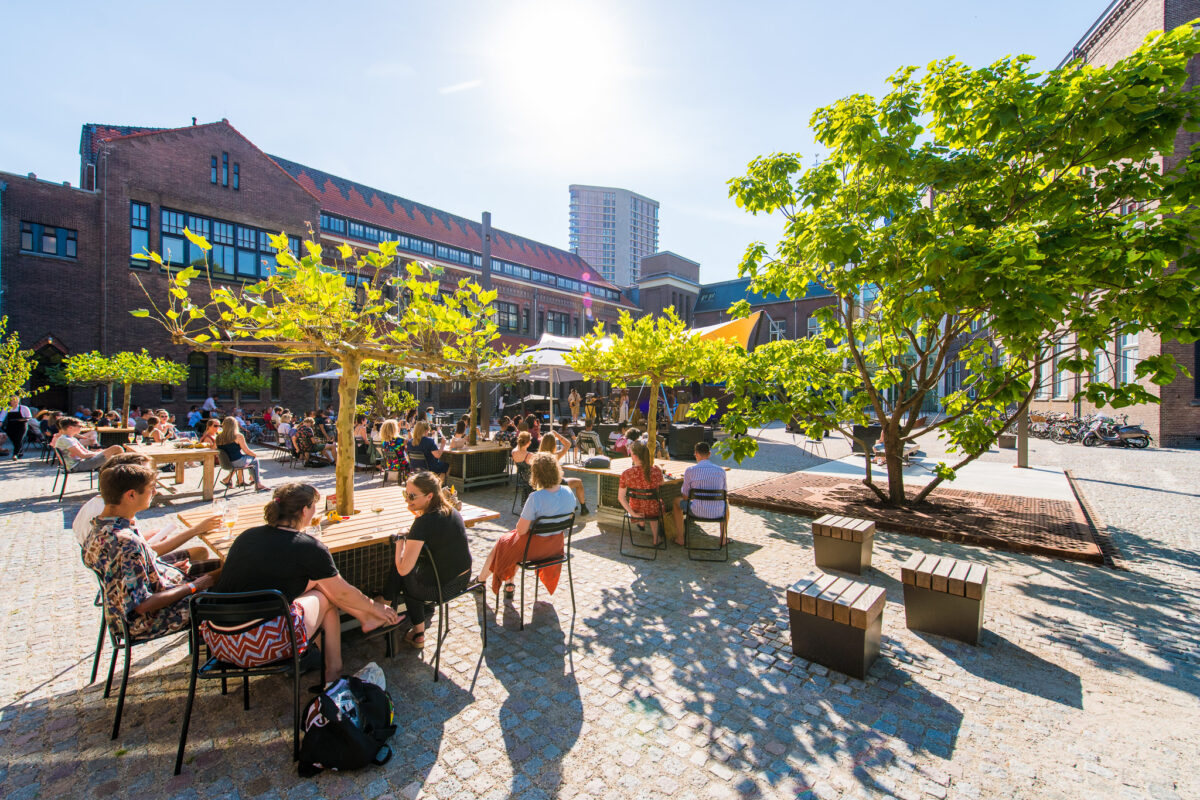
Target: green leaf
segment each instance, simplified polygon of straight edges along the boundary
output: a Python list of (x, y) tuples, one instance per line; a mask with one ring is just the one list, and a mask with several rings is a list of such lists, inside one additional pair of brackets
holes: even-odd
[(188, 227), (184, 226), (183, 232), (187, 239), (194, 245), (200, 248), (206, 252), (210, 251), (212, 247), (207, 239), (190, 231)]
[(132, 316), (140, 318), (145, 318), (149, 317), (150, 312), (146, 309), (136, 309), (129, 312)]

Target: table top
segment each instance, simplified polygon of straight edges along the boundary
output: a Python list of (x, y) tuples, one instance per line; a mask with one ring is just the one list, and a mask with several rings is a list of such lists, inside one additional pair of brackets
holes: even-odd
[[(562, 464), (564, 471), (574, 471), (602, 475), (609, 475), (617, 477), (632, 466), (632, 459), (628, 457), (612, 459), (608, 468), (587, 468), (581, 465)], [(694, 466), (696, 462), (656, 459), (654, 463), (667, 474), (673, 476), (667, 482), (674, 480), (682, 480), (683, 473), (689, 467)], [(729, 471), (729, 467), (723, 466), (724, 471)]]
[[(409, 530), (415, 518), (404, 503), (404, 487), (391, 486), (375, 489), (355, 490), (355, 504), (360, 513), (333, 523), (322, 514), (320, 539), (333, 553), (388, 541), (392, 533), (403, 533)], [(266, 502), (236, 506), (238, 517), (233, 530), (240, 532), (247, 528), (263, 524), (263, 512)], [(237, 535), (230, 535), (227, 528), (223, 527), (200, 536), (202, 540), (223, 560)], [(481, 522), (499, 519), (500, 513), (463, 502), (461, 513), (466, 527), (471, 527)], [(203, 505), (176, 515), (181, 523), (188, 528), (211, 515), (211, 506)], [(375, 507), (385, 508), (378, 515), (372, 512)], [(377, 516), (380, 533), (376, 534)]]
[(442, 454), (459, 454), (483, 452), (505, 451), (509, 449), (506, 445), (489, 442), (485, 442), (474, 445), (470, 445), (454, 449), (445, 449)]
[(215, 455), (217, 451), (215, 448), (204, 448), (176, 447), (172, 444), (166, 443), (146, 445), (129, 445), (129, 449), (137, 453), (149, 456), (153, 458), (168, 456), (173, 457), (179, 455), (185, 455), (191, 457), (199, 457), (209, 455)]

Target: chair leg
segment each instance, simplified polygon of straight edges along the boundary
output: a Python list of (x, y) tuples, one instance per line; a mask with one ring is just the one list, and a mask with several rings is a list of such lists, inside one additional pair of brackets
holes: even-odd
[[(299, 655), (294, 652), (293, 676), (293, 761), (299, 761), (300, 737), (300, 720), (301, 700)], [(324, 688), (325, 683), (322, 677), (321, 687)]]
[(567, 563), (568, 573), (568, 581), (570, 596), (572, 604), (572, 618), (574, 619), (576, 612), (576, 603), (573, 586), (573, 577), (571, 567), (571, 561), (568, 557)]
[(114, 641), (108, 674), (103, 695), (105, 699), (109, 698), (111, 694), (111, 688), (114, 676), (116, 662), (120, 652), (120, 648)]
[(124, 649), (125, 653), (122, 677), (115, 714), (111, 739), (115, 740), (118, 737), (130, 668), (132, 643), (127, 639)]
[(244, 670), (242, 683), (243, 689), (243, 698), (244, 710), (250, 710), (249, 678), (248, 672)]
[(89, 684), (95, 683), (98, 671), (98, 667), (102, 651), (103, 643), (106, 627), (106, 620), (102, 612), (96, 648), (94, 656), (92, 671)]
[(197, 646), (193, 646), (190, 672), (188, 693), (185, 705), (185, 710), (182, 721), (181, 732), (174, 769), (174, 775), (180, 775), (184, 752), (188, 733), (191, 713), (193, 708), (199, 664), (198, 656), (200, 651)]
[(524, 630), (524, 612), (525, 590), (525, 580), (526, 570), (520, 567), (521, 576), (520, 599), (520, 604), (519, 608), (520, 616), (519, 630)]
[(486, 589), (479, 597), (479, 601), (482, 605), (480, 617), (482, 647), (485, 651), (487, 643), (487, 622), (488, 610), (486, 602)]
[(437, 682), (440, 676), (440, 653), (442, 646), (444, 636), (443, 629), (445, 614), (445, 609), (444, 605), (439, 604), (436, 610), (438, 617), (438, 625), (434, 661), (434, 681)]

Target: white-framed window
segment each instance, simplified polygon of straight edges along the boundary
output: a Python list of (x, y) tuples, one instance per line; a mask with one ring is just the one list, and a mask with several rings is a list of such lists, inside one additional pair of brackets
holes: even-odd
[(1107, 383), (1111, 381), (1112, 377), (1112, 361), (1108, 352), (1100, 350), (1095, 352), (1093, 356), (1092, 379), (1094, 382)]
[(1135, 382), (1135, 368), (1139, 360), (1139, 338), (1137, 333), (1128, 333), (1117, 336), (1118, 366), (1118, 379), (1120, 384), (1126, 384)]
[(1039, 399), (1046, 399), (1050, 395), (1048, 382), (1045, 377), (1045, 362), (1037, 364), (1034, 374), (1034, 378), (1036, 385), (1035, 397)]
[(1064, 343), (1060, 342), (1055, 345), (1055, 352), (1053, 366), (1054, 371), (1053, 378), (1053, 395), (1054, 399), (1066, 399), (1069, 389), (1069, 374), (1061, 365), (1062, 354), (1066, 347)]
[(807, 320), (807, 337), (812, 338), (819, 336), (821, 331), (821, 324), (819, 319), (814, 316), (809, 316)]
[(786, 320), (782, 319), (781, 320), (769, 319), (769, 335), (770, 341), (779, 341), (785, 339), (787, 335), (786, 324)]

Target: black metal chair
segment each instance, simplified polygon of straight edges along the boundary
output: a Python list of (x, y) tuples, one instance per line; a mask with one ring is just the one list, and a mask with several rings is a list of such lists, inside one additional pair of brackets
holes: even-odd
[(522, 507), (532, 492), (531, 475), (531, 468), (529, 459), (522, 463), (515, 463), (514, 484), (514, 493), (512, 509), (512, 513), (518, 513), (518, 506)]
[[(276, 589), (252, 592), (230, 593), (202, 592), (190, 598), (190, 618), (189, 641), (191, 656), (188, 691), (174, 770), (175, 775), (180, 774), (198, 679), (222, 681), (222, 694), (225, 694), (228, 679), (242, 678), (244, 710), (250, 710), (249, 676), (291, 673), (293, 682), (293, 761), (299, 758), (301, 699), (301, 654), (296, 651), (295, 632), (291, 623), (290, 605), (284, 595)], [(199, 629), (203, 621), (222, 627), (235, 627), (259, 620), (265, 622), (282, 617), (285, 621), (293, 655), (264, 665), (247, 668), (224, 662), (210, 655), (202, 665), (200, 661), (200, 647), (205, 643)], [(322, 659), (321, 670), (321, 686), (325, 683), (324, 663)], [(310, 646), (322, 633), (319, 629), (310, 640)]]
[(124, 650), (124, 662), (111, 736), (113, 740), (118, 738), (127, 688), (131, 659), (131, 651), (133, 646), (183, 632), (182, 629), (147, 637), (132, 637), (129, 632), (128, 623), (123, 614), (110, 614), (104, 602), (104, 589), (103, 576), (84, 561), (84, 566), (96, 578), (99, 591), (95, 602), (101, 608), (101, 627), (93, 663), (93, 669), (91, 683), (95, 681), (105, 632), (107, 629), (112, 649), (112, 654), (103, 696), (106, 699), (110, 697), (118, 654)]
[(243, 471), (248, 467), (234, 468), (227, 455), (223, 450), (217, 449), (217, 473), (214, 480), (220, 483), (222, 470), (229, 476), (229, 484), (225, 485), (223, 496), (227, 496), (233, 485), (234, 478), (236, 477), (238, 481), (237, 486), (241, 489), (251, 485), (244, 482), (244, 476)]
[(428, 470), (428, 466), (424, 454), (421, 450), (414, 448), (406, 448), (406, 454), (409, 464), (410, 472), (418, 472)]
[[(657, 516), (659, 544), (639, 544), (634, 539), (635, 519), (626, 511), (623, 517), (619, 552), (623, 555), (646, 560), (656, 560), (659, 550), (666, 550), (666, 533), (664, 523), (663, 504), (656, 489), (646, 489), (626, 488), (626, 496), (628, 500), (649, 501), (658, 502), (659, 512)], [(635, 550), (625, 551), (625, 539), (627, 532), (630, 545)], [(636, 550), (650, 550), (652, 555), (642, 555)], [(639, 517), (648, 523), (653, 517)]]
[[(423, 548), (419, 557), (424, 559), (434, 580), (437, 596), (435, 612), (438, 620), (433, 666), (435, 683), (440, 678), (440, 654), (443, 642), (450, 629), (450, 625), (446, 612), (448, 604), (457, 598), (469, 595), (477, 600), (482, 606), (479, 616), (481, 631), (482, 648), (486, 651), (487, 637), (487, 620), (486, 591), (478, 591), (484, 584), (468, 580), (465, 588), (447, 597), (443, 592), (442, 581), (428, 548)], [(469, 576), (470, 570), (462, 574)]]
[[(517, 565), (521, 569), (520, 622), (520, 630), (524, 630), (524, 620), (525, 578), (527, 572), (533, 571), (535, 591), (533, 601), (536, 606), (539, 588), (539, 574), (541, 570), (558, 565), (566, 564), (568, 573), (568, 582), (572, 604), (573, 617), (576, 609), (571, 568), (571, 540), (576, 516), (572, 513), (535, 519), (530, 528), (522, 558)], [(548, 537), (561, 534), (564, 538), (564, 547), (561, 554), (533, 560), (529, 560), (529, 548), (535, 537)], [(497, 593), (497, 607), (499, 607), (499, 597)]]
[(583, 461), (584, 450), (589, 455), (604, 455), (605, 449), (598, 434), (594, 431), (581, 431), (577, 437), (577, 461)]
[[(729, 509), (726, 490), (718, 490), (691, 488), (688, 497), (688, 509), (684, 516), (684, 542), (690, 560), (705, 561), (728, 561), (728, 523)], [(719, 523), (719, 542), (716, 546), (696, 544), (692, 545), (691, 528), (688, 523), (696, 523), (697, 533), (703, 533), (700, 523)], [(721, 502), (724, 509), (722, 516), (710, 517), (696, 515), (693, 510), (696, 502)], [(721, 552), (721, 558), (703, 557), (696, 557), (695, 552)]]
[[(74, 474), (84, 474), (80, 472), (74, 472), (68, 469), (66, 465), (63, 453), (58, 448), (52, 448), (57, 462), (57, 469), (51, 492), (53, 492), (58, 485), (59, 476), (62, 476), (62, 483), (58, 498), (60, 503), (64, 495), (67, 482), (68, 476)], [(94, 488), (95, 475), (99, 470), (88, 470), (87, 473), (89, 477), (89, 489)]]

